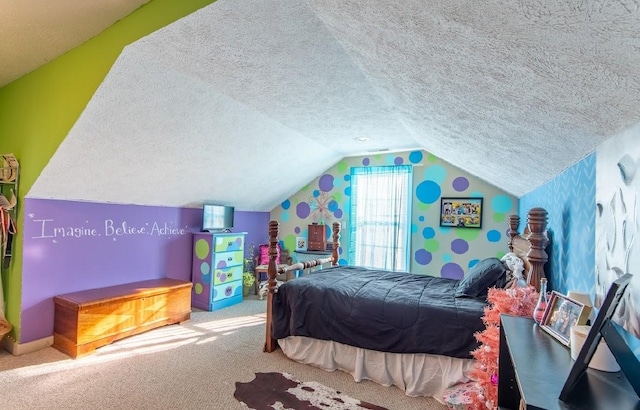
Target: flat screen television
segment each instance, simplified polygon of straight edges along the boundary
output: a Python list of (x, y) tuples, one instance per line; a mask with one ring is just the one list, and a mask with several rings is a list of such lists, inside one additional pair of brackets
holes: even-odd
[(216, 231), (230, 231), (234, 225), (234, 207), (214, 204), (203, 204), (203, 213), (202, 232), (207, 231), (211, 232)]

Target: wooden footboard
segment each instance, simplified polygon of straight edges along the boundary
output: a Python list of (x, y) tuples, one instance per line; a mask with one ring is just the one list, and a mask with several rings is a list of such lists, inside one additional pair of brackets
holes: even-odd
[(269, 224), (269, 256), (268, 279), (267, 313), (266, 332), (266, 338), (264, 348), (264, 352), (271, 352), (277, 349), (277, 341), (272, 338), (271, 330), (272, 318), (272, 307), (273, 295), (277, 290), (276, 283), (276, 275), (292, 271), (308, 269), (314, 267), (329, 263), (333, 266), (338, 265), (339, 256), (341, 223), (335, 221), (332, 226), (333, 229), (332, 234), (332, 256), (328, 258), (305, 261), (296, 263), (292, 265), (279, 267), (276, 265), (278, 236), (279, 232), (279, 225), (277, 221), (272, 220)]

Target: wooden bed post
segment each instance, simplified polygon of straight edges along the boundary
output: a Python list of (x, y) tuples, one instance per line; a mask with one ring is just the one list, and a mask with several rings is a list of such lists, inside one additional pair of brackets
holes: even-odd
[(341, 222), (334, 222), (332, 226), (332, 243), (333, 241), (332, 256), (333, 260), (332, 265), (337, 267), (339, 259), (340, 238)]
[(276, 283), (277, 269), (276, 265), (278, 236), (279, 230), (279, 223), (273, 220), (269, 222), (269, 253), (268, 276), (267, 312), (266, 329), (266, 336), (264, 348), (264, 352), (272, 352), (277, 349), (277, 341), (272, 338), (272, 312), (273, 294), (276, 288)]
[(520, 216), (515, 214), (509, 216), (509, 227), (507, 233), (509, 237), (509, 240), (507, 244), (510, 252), (514, 252), (514, 247), (513, 243), (514, 237), (518, 235), (518, 230), (520, 222)]
[(271, 353), (278, 348), (277, 340), (273, 338), (272, 329), (272, 325), (273, 303), (274, 295), (277, 291), (277, 275), (297, 270), (303, 270), (330, 263), (333, 266), (337, 266), (339, 261), (340, 237), (341, 224), (338, 221), (333, 223), (332, 239), (333, 243), (332, 256), (325, 258), (298, 262), (292, 265), (286, 266), (276, 264), (276, 259), (278, 255), (277, 247), (279, 230), (279, 223), (272, 219), (269, 223), (269, 262), (267, 271), (268, 275), (268, 279), (267, 288), (268, 288), (267, 301), (266, 336), (263, 351)]
[(547, 222), (547, 211), (542, 208), (532, 208), (528, 213), (528, 225), (530, 232), (528, 239), (531, 247), (527, 255), (531, 265), (527, 279), (527, 283), (532, 286), (538, 291), (540, 291), (540, 282), (541, 278), (545, 277), (544, 268), (544, 264), (548, 261), (548, 256), (545, 250), (548, 243), (548, 238), (546, 234)]

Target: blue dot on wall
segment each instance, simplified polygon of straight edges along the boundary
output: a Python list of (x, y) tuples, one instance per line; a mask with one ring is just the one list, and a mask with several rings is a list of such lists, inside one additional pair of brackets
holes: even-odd
[(344, 179), (346, 181), (350, 181), (350, 174), (345, 174)]
[(418, 219), (420, 222), (424, 222), (425, 220), (425, 219), (424, 215), (420, 215), (418, 218)]
[(344, 192), (346, 196), (350, 196), (351, 191), (351, 187), (350, 186), (346, 186), (348, 187), (345, 187)]
[(424, 228), (422, 233), (424, 238), (427, 239), (431, 239), (435, 237), (435, 230), (431, 227), (427, 227), (425, 228)]
[(421, 265), (428, 265), (432, 260), (432, 254), (424, 249), (418, 249), (415, 253), (415, 262)]
[(402, 165), (404, 163), (404, 159), (401, 157), (396, 157), (394, 160), (394, 165)]
[(418, 226), (416, 224), (412, 223), (411, 226), (411, 233), (413, 234), (418, 232)]
[(452, 255), (448, 254), (444, 254), (442, 257), (443, 262), (446, 263), (450, 263), (452, 260)]
[(283, 211), (282, 213), (281, 211), (280, 218), (281, 222), (288, 222), (290, 219), (290, 213), (287, 211)]
[(343, 215), (343, 211), (340, 209), (336, 209), (335, 213), (334, 211), (334, 215), (337, 219), (341, 219)]
[(454, 239), (451, 243), (451, 250), (457, 254), (463, 254), (467, 252), (469, 248), (469, 245), (467, 241), (463, 239)]
[(323, 174), (319, 179), (318, 184), (319, 188), (323, 191), (328, 192), (332, 190), (334, 186), (334, 176), (330, 174)]
[(370, 163), (370, 159), (368, 158), (363, 158), (362, 163), (364, 166), (368, 166)]
[(490, 242), (498, 242), (500, 241), (502, 236), (500, 232), (497, 230), (491, 230), (487, 232), (487, 240)]
[(421, 162), (423, 158), (423, 154), (422, 151), (414, 151), (410, 153), (408, 157), (409, 161), (414, 164)]
[(328, 204), (327, 206), (328, 206), (329, 211), (334, 212), (339, 208), (339, 204), (335, 200), (331, 200)]
[(491, 201), (491, 207), (493, 211), (500, 213), (506, 213), (510, 211), (513, 205), (513, 201), (509, 196), (505, 195), (496, 195)]
[(469, 186), (470, 185), (469, 180), (465, 177), (458, 177), (453, 180), (452, 185), (453, 189), (459, 192), (465, 191)]
[(439, 226), (438, 229), (438, 231), (442, 234), (449, 234), (452, 230), (452, 228), (450, 227)]
[(440, 273), (442, 277), (446, 278), (455, 279), (462, 279), (464, 276), (464, 272), (461, 266), (455, 263), (447, 263), (442, 266)]
[(434, 181), (439, 184), (442, 184), (446, 178), (447, 172), (445, 168), (439, 165), (433, 165), (426, 168), (424, 172), (424, 177), (426, 180), (430, 180)]
[(320, 191), (318, 190), (314, 190), (313, 193), (313, 197), (317, 197), (316, 198), (320, 196)]
[(283, 202), (282, 203), (281, 205), (284, 210), (285, 208), (285, 210), (290, 208), (291, 204), (290, 199), (289, 201), (288, 199)]
[(309, 204), (306, 202), (300, 202), (296, 207), (296, 216), (301, 219), (304, 219), (308, 217), (311, 211)]
[(435, 182), (431, 180), (425, 180), (419, 184), (416, 188), (416, 196), (418, 200), (424, 203), (429, 204), (436, 202), (440, 197), (441, 193), (441, 189), (439, 185)]
[(479, 259), (473, 259), (469, 261), (468, 266), (469, 269), (476, 265), (479, 261)]
[(333, 183), (334, 188), (340, 188), (343, 184), (343, 180), (338, 178), (334, 178)]

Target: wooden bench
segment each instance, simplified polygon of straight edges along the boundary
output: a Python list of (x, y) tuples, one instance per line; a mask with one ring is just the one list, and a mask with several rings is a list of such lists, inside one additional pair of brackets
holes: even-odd
[(92, 353), (97, 348), (111, 343), (117, 340), (168, 324), (179, 323), (190, 319), (191, 307), (191, 292), (192, 282), (163, 278), (77, 292), (55, 296), (54, 342), (53, 347), (74, 358)]

